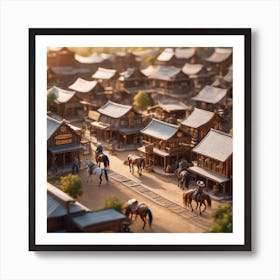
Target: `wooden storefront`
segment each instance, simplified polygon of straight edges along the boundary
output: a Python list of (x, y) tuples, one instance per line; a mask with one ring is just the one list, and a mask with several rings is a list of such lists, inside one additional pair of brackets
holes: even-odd
[(196, 107), (205, 110), (215, 112), (217, 112), (218, 115), (223, 116), (227, 105), (226, 103), (227, 97), (227, 93), (228, 93), (227, 89), (219, 88), (207, 85), (194, 97), (191, 99), (196, 102)]
[(140, 113), (135, 112), (132, 106), (124, 105), (120, 104), (110, 101), (108, 101), (105, 105), (98, 109), (99, 116), (98, 121), (91, 122), (91, 129), (95, 135), (97, 140), (101, 142), (113, 143), (117, 149), (130, 149), (139, 147), (140, 143), (140, 131), (143, 127), (143, 119)]
[(74, 83), (69, 86), (69, 89), (74, 90), (82, 101), (81, 103), (84, 105), (84, 109), (85, 113), (88, 113), (88, 110), (96, 108), (97, 105), (99, 107), (105, 104), (108, 98), (106, 97), (104, 88), (99, 82), (91, 80), (87, 80), (80, 78), (78, 78)]
[(97, 71), (92, 75), (92, 78), (97, 81), (107, 90), (109, 90), (109, 88), (113, 90), (115, 88), (118, 77), (118, 73), (116, 69), (108, 69), (100, 67), (99, 67)]
[(52, 170), (56, 173), (59, 169), (65, 170), (63, 169), (71, 167), (74, 158), (76, 157), (80, 160), (80, 153), (83, 148), (81, 144), (81, 135), (78, 133), (69, 125), (64, 121), (61, 122), (47, 116), (47, 166), (48, 170)]
[(190, 158), (190, 148), (188, 144), (189, 139), (184, 132), (180, 129), (178, 125), (174, 125), (169, 123), (163, 122), (156, 119), (152, 119), (152, 121), (140, 132), (143, 136), (142, 143), (142, 147), (138, 148), (139, 153), (146, 158), (147, 164), (154, 167), (159, 168), (164, 172), (170, 173), (167, 171), (174, 169), (176, 163), (180, 158), (184, 157), (188, 159)]
[(136, 88), (145, 88), (147, 85), (148, 80), (146, 76), (137, 68), (128, 68), (127, 70), (121, 73), (120, 72), (120, 77), (118, 78), (118, 82), (117, 87), (120, 91), (125, 89)]
[(55, 100), (54, 100), (53, 104), (50, 104), (48, 110), (49, 110), (63, 118), (67, 119), (69, 118), (78, 117), (82, 117), (82, 113), (83, 109), (81, 102), (80, 104), (81, 99), (76, 95), (75, 91), (71, 91), (65, 90), (55, 86), (54, 86), (47, 90), (47, 95), (52, 94), (55, 96)]
[(224, 194), (232, 195), (232, 171), (233, 161), (232, 163), (233, 155), (233, 141), (232, 136), (221, 131), (213, 129), (211, 129), (208, 133), (203, 139), (196, 147), (192, 149), (193, 157), (195, 160), (194, 166), (190, 167), (189, 171), (198, 177), (206, 182), (206, 189), (213, 189), (213, 185), (221, 186)]
[(229, 66), (232, 65), (232, 57), (233, 49), (231, 48), (215, 48), (214, 53), (204, 60), (204, 63), (209, 71), (213, 71), (219, 76), (224, 76), (226, 73)]
[(211, 85), (213, 83), (215, 76), (215, 72), (213, 71), (207, 71), (206, 67), (202, 64), (195, 64), (187, 63), (183, 66), (182, 70), (190, 79), (190, 84), (192, 88), (196, 89), (200, 89), (205, 86), (207, 85)]
[(157, 119), (168, 123), (177, 124), (179, 120), (181, 120), (185, 119), (186, 115), (187, 107), (184, 103), (177, 100), (173, 100), (167, 99), (168, 100), (163, 100), (159, 101), (157, 105), (148, 108), (148, 113), (152, 115), (153, 117)]
[(153, 89), (159, 89), (162, 91), (167, 93), (170, 92), (177, 94), (185, 94), (189, 92), (191, 88), (190, 85), (190, 79), (186, 74), (182, 72), (181, 68), (173, 66), (152, 65), (147, 68), (141, 71), (148, 77), (149, 83), (149, 87)]
[(220, 129), (221, 127), (221, 118), (214, 112), (207, 111), (196, 108), (194, 108), (194, 109), (191, 113), (186, 119), (181, 122), (180, 126), (183, 131), (189, 136), (190, 136), (191, 142), (189, 143), (191, 147), (195, 147), (207, 134), (210, 130), (212, 128), (216, 129)]

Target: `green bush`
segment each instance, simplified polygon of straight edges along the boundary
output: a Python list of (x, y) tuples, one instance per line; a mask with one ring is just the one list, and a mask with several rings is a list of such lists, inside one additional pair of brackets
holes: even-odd
[(226, 203), (228, 204), (220, 205), (218, 208), (213, 214), (212, 216), (213, 218), (213, 225), (211, 229), (207, 232), (216, 233), (231, 233), (232, 231), (233, 224), (232, 221), (232, 204), (230, 203)]
[(117, 197), (113, 196), (109, 198), (105, 201), (105, 204), (103, 208), (99, 210), (111, 209), (112, 208), (121, 213), (122, 213), (123, 203), (121, 202), (120, 201)]
[(136, 110), (145, 110), (148, 106), (152, 105), (152, 101), (150, 97), (146, 92), (140, 91), (134, 96), (133, 103), (133, 105)]
[(62, 191), (70, 195), (71, 197), (76, 198), (82, 195), (82, 182), (79, 176), (78, 175), (74, 175), (70, 174), (69, 175), (61, 177), (60, 180), (60, 184), (59, 186)]

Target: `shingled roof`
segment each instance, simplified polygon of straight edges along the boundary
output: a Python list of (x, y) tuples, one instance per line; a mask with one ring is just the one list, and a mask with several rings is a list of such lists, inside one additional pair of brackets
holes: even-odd
[(192, 99), (196, 101), (200, 101), (208, 103), (215, 104), (219, 102), (225, 97), (227, 93), (227, 89), (215, 88), (217, 87), (209, 86), (205, 86), (196, 96), (192, 98)]
[(61, 125), (63, 121), (58, 121), (48, 116), (47, 117), (47, 139), (49, 139), (60, 126)]
[(183, 102), (177, 101), (166, 100), (162, 100), (158, 102), (158, 104), (164, 111), (169, 112), (185, 110), (187, 110), (187, 107)]
[(205, 60), (209, 62), (217, 63), (221, 63), (228, 59), (232, 54), (232, 48), (215, 48), (215, 49), (214, 53), (207, 58)]
[(115, 74), (116, 76), (117, 71), (114, 69), (108, 69), (100, 67), (99, 67), (97, 71), (92, 75), (93, 78), (98, 79), (104, 80), (108, 80), (114, 77)]
[(208, 132), (208, 133), (202, 140), (192, 151), (199, 154), (206, 156), (219, 161), (222, 162), (226, 161), (232, 154), (233, 152), (233, 139), (231, 135), (225, 133), (218, 130), (212, 129)]
[(187, 126), (193, 128), (197, 128), (207, 123), (214, 117), (215, 113), (213, 112), (208, 111), (196, 108), (195, 108), (188, 118), (181, 122), (182, 125)]
[(165, 49), (157, 58), (158, 61), (166, 62), (170, 61), (175, 55), (175, 58), (182, 59), (188, 59), (195, 55), (195, 49), (193, 48), (176, 48), (174, 52), (173, 48), (165, 48)]
[(194, 48), (176, 48), (175, 50), (175, 54), (176, 58), (181, 59), (188, 59), (194, 56), (196, 52), (196, 49)]
[(119, 118), (127, 114), (132, 108), (132, 106), (129, 106), (120, 104), (110, 101), (108, 101), (105, 105), (98, 109), (98, 112), (104, 115), (114, 118)]
[(157, 66), (152, 65), (146, 68), (147, 69), (142, 70), (142, 73), (148, 77), (150, 79), (155, 79), (160, 80), (171, 81), (175, 79), (177, 75), (181, 72), (181, 69), (177, 67), (173, 66), (163, 66), (155, 65)]
[(75, 82), (71, 85), (70, 84), (69, 88), (78, 92), (81, 92), (86, 93), (91, 91), (97, 85), (97, 81), (91, 81), (85, 80), (81, 78), (77, 78)]
[(168, 140), (176, 134), (179, 129), (179, 126), (164, 122), (160, 121), (156, 119), (152, 119), (152, 121), (142, 130), (140, 132), (146, 135), (151, 136), (155, 138), (164, 140)]
[(73, 91), (68, 91), (55, 86), (53, 86), (47, 90), (47, 95), (51, 93), (53, 93), (56, 97), (55, 103), (65, 103), (69, 101), (75, 94), (75, 92)]
[(182, 69), (183, 72), (188, 75), (193, 75), (197, 74), (204, 68), (203, 64), (195, 64), (185, 63), (185, 64)]
[(83, 56), (76, 54), (75, 55), (75, 59), (79, 62), (85, 64), (96, 64), (101, 63), (106, 59), (100, 54), (94, 53), (89, 56)]

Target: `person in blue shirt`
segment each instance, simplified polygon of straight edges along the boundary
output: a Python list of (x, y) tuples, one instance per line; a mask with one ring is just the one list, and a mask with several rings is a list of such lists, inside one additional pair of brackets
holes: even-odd
[(96, 150), (98, 153), (102, 153), (103, 152), (103, 148), (101, 144), (99, 142), (96, 149)]

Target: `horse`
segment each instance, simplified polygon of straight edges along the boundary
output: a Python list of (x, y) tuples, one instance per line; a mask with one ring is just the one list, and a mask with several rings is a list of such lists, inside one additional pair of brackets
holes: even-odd
[(143, 203), (139, 204), (138, 205), (138, 201), (136, 201), (135, 205), (131, 204), (128, 202), (125, 204), (124, 209), (124, 213), (129, 219), (129, 215), (131, 215), (131, 219), (132, 219), (132, 215), (135, 214), (137, 218), (138, 214), (139, 215), (144, 223), (142, 229), (144, 230), (146, 223), (146, 219), (148, 215), (149, 221), (149, 225), (151, 228), (153, 217), (152, 213), (151, 211), (147, 205)]
[[(194, 194), (195, 190), (190, 190), (183, 193), (183, 202), (186, 207), (190, 206), (193, 212), (192, 201), (193, 200), (195, 200), (197, 204), (196, 207), (197, 210), (199, 204), (199, 206), (200, 215), (206, 210), (207, 206), (211, 208), (211, 196), (203, 192), (202, 194), (195, 199), (194, 196)], [(204, 208), (201, 212), (201, 206), (204, 205)], [(207, 205), (206, 206), (205, 200), (207, 203)]]
[(183, 187), (189, 188), (189, 184), (191, 179), (191, 174), (186, 170), (182, 170), (179, 172), (177, 172), (178, 183), (178, 187), (182, 188), (183, 189), (185, 188)]
[(142, 170), (144, 170), (145, 166), (145, 162), (144, 158), (136, 155), (133, 155), (129, 154), (128, 157), (128, 162), (130, 170), (131, 173), (134, 174), (134, 165), (136, 165), (138, 169), (138, 173), (140, 177), (142, 174)]
[(109, 167), (110, 162), (109, 161), (109, 157), (106, 155), (102, 153), (100, 154), (96, 157), (96, 161), (99, 167), (100, 167), (101, 162), (103, 162), (105, 168)]
[[(103, 173), (105, 174), (105, 178), (107, 182), (109, 181), (107, 171), (105, 168), (102, 168), (97, 165), (93, 163), (89, 160), (86, 160), (85, 163), (88, 167), (88, 178), (92, 175), (96, 175), (99, 176), (99, 184), (98, 186), (100, 187), (102, 181), (102, 177)], [(87, 180), (88, 183), (88, 179)]]

